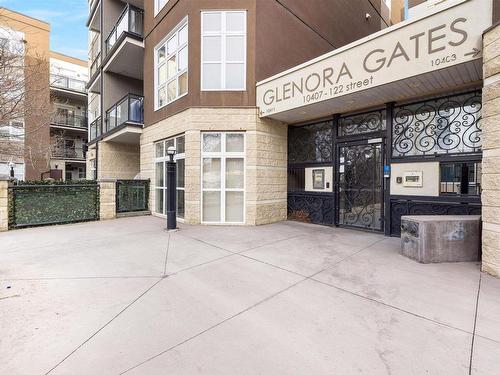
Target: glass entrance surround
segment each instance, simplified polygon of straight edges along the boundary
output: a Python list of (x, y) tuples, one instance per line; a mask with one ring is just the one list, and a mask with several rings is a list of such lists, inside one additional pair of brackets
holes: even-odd
[(244, 223), (245, 219), (245, 134), (241, 132), (208, 132), (202, 134), (201, 154), (202, 174), (202, 223)]

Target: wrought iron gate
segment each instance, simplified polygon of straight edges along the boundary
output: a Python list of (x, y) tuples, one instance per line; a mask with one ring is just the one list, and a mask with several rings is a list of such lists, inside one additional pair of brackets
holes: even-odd
[(337, 153), (338, 157), (337, 170), (338, 191), (337, 208), (337, 220), (339, 225), (354, 227), (377, 231), (383, 231), (384, 205), (383, 192), (383, 145), (379, 139), (377, 143), (371, 143), (367, 140), (359, 142), (343, 143), (337, 144)]

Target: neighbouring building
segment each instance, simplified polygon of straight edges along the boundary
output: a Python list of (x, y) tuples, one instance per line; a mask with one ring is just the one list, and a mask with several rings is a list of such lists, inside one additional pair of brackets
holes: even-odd
[(56, 179), (67, 180), (86, 179), (86, 145), (88, 141), (88, 129), (87, 110), (88, 96), (86, 90), (86, 85), (88, 78), (88, 62), (51, 51), (50, 56), (50, 81), (52, 109), (53, 113), (50, 124), (50, 138), (51, 150), (50, 169), (44, 174)]
[[(50, 35), (50, 24), (4, 8), (0, 8), (0, 36), (2, 60), (2, 72), (0, 77), (2, 94), (2, 111), (0, 119), (0, 175), (9, 175), (12, 165), (16, 179), (24, 180), (38, 180), (51, 177), (57, 179), (69, 179), (86, 178), (84, 150), (87, 140), (87, 103), (86, 84), (88, 72), (87, 62), (50, 51), (49, 43)], [(16, 110), (8, 110), (11, 105)]]
[(260, 224), (287, 219), (287, 126), (273, 120), (260, 118), (256, 105), (256, 82), (391, 25), (391, 12), (385, 0), (330, 1), (317, 0), (314, 7), (302, 0), (212, 0), (148, 1), (92, 0), (89, 4), (89, 116), (90, 126), (87, 174), (90, 179), (131, 179), (137, 177), (151, 180), (151, 207), (153, 214), (162, 216), (165, 212), (166, 192), (165, 165), (167, 148), (173, 144), (177, 150), (178, 177), (177, 186), (178, 217), (188, 223), (205, 223)]

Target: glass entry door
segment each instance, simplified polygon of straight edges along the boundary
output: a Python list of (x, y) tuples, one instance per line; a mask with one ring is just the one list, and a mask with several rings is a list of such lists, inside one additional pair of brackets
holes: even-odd
[(373, 142), (365, 140), (361, 142), (341, 143), (337, 145), (337, 179), (338, 183), (337, 220), (339, 225), (354, 227), (376, 231), (382, 231), (383, 227), (383, 145), (379, 138)]

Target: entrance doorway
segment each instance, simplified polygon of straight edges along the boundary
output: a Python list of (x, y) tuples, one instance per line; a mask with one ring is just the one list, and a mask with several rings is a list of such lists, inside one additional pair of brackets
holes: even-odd
[(376, 139), (337, 144), (337, 178), (338, 184), (336, 213), (338, 225), (376, 231), (383, 231), (384, 211), (383, 168), (384, 153), (382, 139)]

